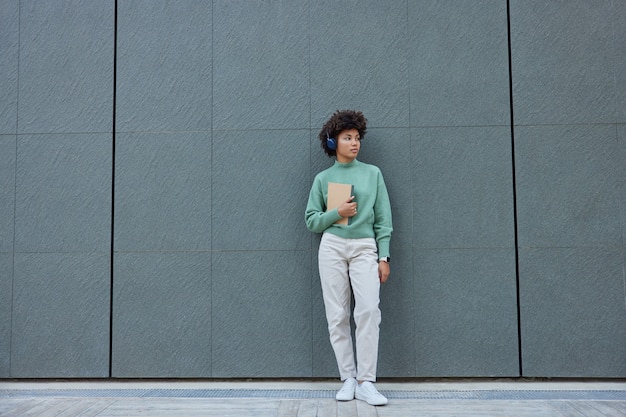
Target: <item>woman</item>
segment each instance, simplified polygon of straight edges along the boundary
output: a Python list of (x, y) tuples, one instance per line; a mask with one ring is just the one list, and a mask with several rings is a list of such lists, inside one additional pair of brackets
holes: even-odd
[[(346, 110), (335, 112), (324, 125), (319, 134), (322, 148), (328, 156), (337, 158), (332, 166), (316, 175), (310, 193), (305, 215), (307, 227), (312, 232), (323, 233), (319, 247), (318, 260), (319, 271), (331, 343), (334, 351), (343, 385), (335, 397), (340, 401), (349, 401), (356, 398), (372, 405), (384, 405), (388, 401), (375, 387), (378, 354), (379, 326), (381, 319), (379, 304), (380, 284), (386, 282), (390, 273), (389, 260), (389, 246), (392, 229), (391, 207), (386, 187), (381, 172), (376, 166), (359, 162), (357, 158), (366, 130), (367, 120), (360, 111)], [(347, 184), (354, 191), (336, 207), (327, 208), (329, 183)], [(354, 309), (356, 353), (358, 364), (355, 360), (350, 325), (350, 309), (352, 293), (355, 301)]]

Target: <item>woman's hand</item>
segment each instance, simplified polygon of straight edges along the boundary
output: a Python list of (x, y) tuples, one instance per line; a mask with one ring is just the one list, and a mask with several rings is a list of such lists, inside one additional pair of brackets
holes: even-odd
[(340, 205), (337, 209), (340, 216), (344, 218), (348, 218), (352, 217), (357, 214), (357, 203), (352, 200), (356, 197), (352, 196), (348, 199), (348, 200)]
[(385, 283), (387, 280), (390, 274), (390, 266), (388, 262), (383, 261), (379, 261), (378, 265), (378, 269), (379, 279), (381, 283)]

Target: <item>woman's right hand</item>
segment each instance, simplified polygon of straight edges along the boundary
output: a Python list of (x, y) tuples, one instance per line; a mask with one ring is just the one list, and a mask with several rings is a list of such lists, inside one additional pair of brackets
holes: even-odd
[(357, 213), (357, 204), (354, 200), (355, 196), (351, 196), (348, 200), (340, 205), (337, 210), (338, 210), (339, 215), (344, 218), (349, 218), (355, 216)]

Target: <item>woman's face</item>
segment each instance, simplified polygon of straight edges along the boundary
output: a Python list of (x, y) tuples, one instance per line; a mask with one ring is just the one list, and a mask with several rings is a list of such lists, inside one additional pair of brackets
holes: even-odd
[(360, 148), (360, 142), (361, 138), (357, 129), (347, 129), (349, 130), (344, 130), (339, 133), (336, 138), (337, 142), (336, 155), (337, 161), (341, 163), (348, 163), (353, 161), (358, 155)]

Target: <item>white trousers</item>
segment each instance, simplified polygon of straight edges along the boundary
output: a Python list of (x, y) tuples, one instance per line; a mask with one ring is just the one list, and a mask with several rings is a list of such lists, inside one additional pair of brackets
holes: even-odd
[[(381, 317), (379, 306), (380, 283), (378, 273), (378, 262), (376, 242), (373, 238), (357, 239), (345, 239), (329, 233), (324, 233), (320, 242), (318, 263), (330, 339), (337, 361), (341, 380), (354, 377), (361, 381), (376, 381), (376, 375), (378, 354), (379, 328)], [(355, 360), (350, 322), (352, 292), (355, 300), (354, 312), (357, 364)]]

